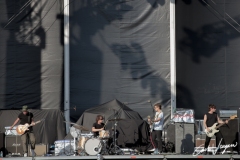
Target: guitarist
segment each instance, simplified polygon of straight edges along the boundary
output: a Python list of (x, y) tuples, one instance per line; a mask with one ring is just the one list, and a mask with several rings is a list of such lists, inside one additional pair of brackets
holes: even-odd
[(154, 143), (154, 147), (155, 149), (153, 154), (160, 154), (162, 151), (162, 133), (164, 120), (164, 116), (162, 111), (161, 109), (161, 105), (162, 104), (158, 103), (154, 105), (154, 109), (156, 113), (155, 112), (155, 117), (152, 121), (149, 117), (148, 122), (150, 122), (151, 125), (152, 123), (152, 138)]
[[(21, 135), (22, 145), (23, 147), (24, 157), (27, 157), (27, 144), (28, 146), (27, 141), (28, 137), (29, 137), (31, 145), (31, 150), (33, 158), (35, 155), (35, 150), (34, 152), (35, 146), (35, 138), (32, 127), (29, 127), (29, 130), (25, 131), (25, 133)], [(13, 124), (10, 129), (12, 129), (20, 120), (20, 124), (22, 125), (25, 125), (26, 123), (34, 125), (35, 124), (33, 120), (33, 115), (32, 113), (28, 111), (28, 107), (29, 106), (25, 105), (22, 107), (22, 111), (18, 116), (18, 117)]]
[[(207, 112), (204, 116), (204, 123), (203, 123), (206, 130), (209, 131), (210, 131), (209, 127), (213, 126), (216, 123), (224, 123), (218, 116), (216, 112), (216, 106), (213, 104), (209, 104), (209, 109), (208, 114)], [(216, 138), (216, 146), (221, 145), (226, 143), (224, 142), (222, 134), (219, 132), (218, 132), (215, 134)], [(207, 149), (209, 145), (211, 138), (206, 135), (206, 138), (204, 148), (205, 154), (207, 154)], [(227, 119), (225, 122), (226, 123), (228, 123)], [(221, 141), (221, 144), (219, 144), (220, 142)], [(222, 141), (220, 140), (222, 139)]]

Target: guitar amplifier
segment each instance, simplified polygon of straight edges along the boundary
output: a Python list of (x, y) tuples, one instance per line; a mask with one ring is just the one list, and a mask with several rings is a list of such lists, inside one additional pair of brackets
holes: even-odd
[(225, 110), (221, 109), (223, 110), (219, 110), (219, 117), (222, 118), (227, 118), (231, 116), (236, 115), (238, 114), (237, 110)]
[[(43, 156), (47, 154), (48, 152), (48, 145), (44, 144), (36, 144), (35, 146), (35, 150), (34, 150), (36, 154), (36, 156)], [(31, 150), (29, 149), (31, 149), (31, 145), (28, 145), (28, 156), (32, 156)]]
[(8, 153), (8, 154), (15, 155), (19, 155), (23, 154), (23, 150), (22, 145), (21, 136), (5, 136), (5, 147)]

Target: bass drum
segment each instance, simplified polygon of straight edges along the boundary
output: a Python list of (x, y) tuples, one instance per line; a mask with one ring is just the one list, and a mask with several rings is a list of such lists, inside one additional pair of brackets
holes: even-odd
[(89, 155), (96, 155), (101, 152), (102, 146), (102, 145), (100, 140), (95, 138), (90, 138), (92, 139), (88, 139), (86, 142), (84, 146), (85, 152)]

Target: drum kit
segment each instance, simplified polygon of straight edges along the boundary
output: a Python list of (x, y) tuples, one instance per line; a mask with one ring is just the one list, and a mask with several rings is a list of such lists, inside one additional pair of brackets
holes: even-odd
[[(99, 132), (99, 136), (98, 137), (94, 137), (92, 132), (86, 133), (82, 133), (82, 131), (89, 131), (86, 127), (76, 124), (77, 123), (67, 122), (65, 120), (65, 123), (69, 123), (74, 125), (70, 128), (70, 133), (74, 139), (74, 144), (76, 145), (72, 148), (74, 148), (74, 155), (84, 156), (89, 155), (95, 155), (100, 154), (104, 155), (113, 154), (123, 154), (123, 153), (120, 148), (120, 147), (117, 146), (116, 141), (117, 143), (116, 132), (117, 122), (123, 119), (115, 119), (117, 118), (108, 120), (109, 121), (115, 122), (114, 127), (114, 129), (111, 137), (109, 130), (103, 130)], [(112, 144), (108, 145), (109, 144), (108, 142), (110, 138), (113, 138)]]

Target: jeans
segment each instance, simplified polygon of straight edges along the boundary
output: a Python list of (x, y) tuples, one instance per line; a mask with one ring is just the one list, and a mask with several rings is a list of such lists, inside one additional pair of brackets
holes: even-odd
[(28, 138), (29, 138), (31, 146), (31, 150), (32, 148), (34, 151), (35, 147), (35, 137), (33, 133), (34, 132), (27, 132), (22, 135), (21, 136), (22, 144), (23, 148), (23, 152), (26, 153), (27, 153)]
[(161, 153), (162, 149), (162, 130), (153, 130), (152, 135), (152, 137), (155, 148), (159, 148), (158, 149)]

